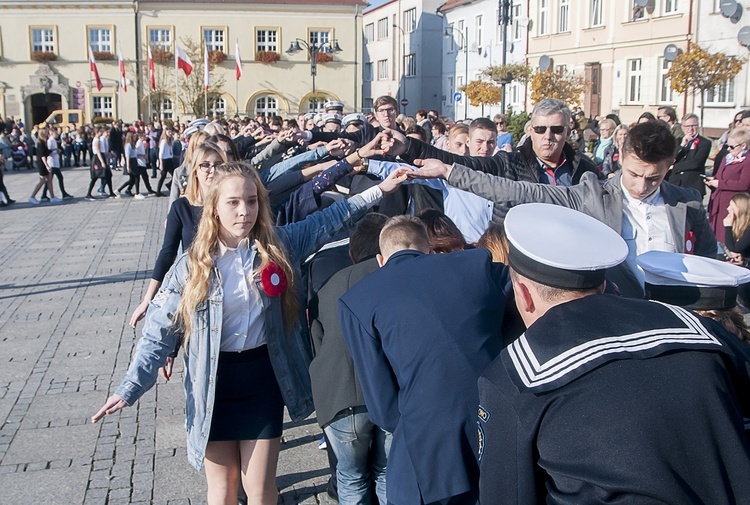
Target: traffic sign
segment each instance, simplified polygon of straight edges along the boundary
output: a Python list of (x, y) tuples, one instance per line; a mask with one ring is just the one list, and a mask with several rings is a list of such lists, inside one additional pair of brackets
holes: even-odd
[(453, 96), (454, 101), (459, 102), (462, 100), (462, 94), (459, 92), (455, 92)]
[(401, 106), (404, 107), (408, 106), (409, 102), (407, 98), (402, 98), (400, 104), (401, 102)]

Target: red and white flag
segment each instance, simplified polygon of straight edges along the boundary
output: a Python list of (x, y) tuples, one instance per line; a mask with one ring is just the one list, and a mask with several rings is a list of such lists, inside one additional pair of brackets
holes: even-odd
[(176, 64), (177, 68), (183, 70), (186, 76), (190, 75), (193, 69), (193, 65), (189, 57), (185, 51), (181, 48), (175, 44), (176, 54)]
[(152, 90), (156, 90), (155, 75), (155, 71), (154, 62), (150, 45), (148, 47), (148, 72), (149, 76), (150, 86)]
[(235, 51), (235, 57), (236, 69), (235, 67), (236, 75), (236, 80), (239, 80), (242, 76), (243, 71), (242, 70), (242, 63), (238, 41), (239, 40), (236, 40)]
[(206, 91), (209, 89), (210, 83), (209, 58), (209, 53), (206, 45), (204, 45), (204, 88)]
[(96, 82), (96, 86), (99, 92), (103, 87), (103, 86), (98, 70), (97, 66), (92, 49), (89, 47), (90, 68), (93, 73)]
[(121, 47), (118, 47), (118, 60), (120, 76), (120, 85), (124, 92), (127, 92), (127, 83), (125, 69), (125, 63), (122, 54)]

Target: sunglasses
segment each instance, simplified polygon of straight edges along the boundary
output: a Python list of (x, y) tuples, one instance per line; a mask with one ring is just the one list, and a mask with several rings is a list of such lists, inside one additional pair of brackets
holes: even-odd
[(222, 164), (221, 162), (202, 162), (197, 166), (205, 173), (209, 173), (213, 172), (216, 168)]
[[(548, 127), (552, 133), (558, 135), (564, 132), (566, 126), (558, 125), (553, 126)], [(546, 133), (548, 126), (533, 126), (532, 128), (534, 132), (538, 134), (542, 134)]]
[(727, 148), (730, 150), (732, 150), (738, 147), (740, 145), (727, 145)]
[(499, 126), (501, 125), (505, 125), (505, 122), (496, 122), (495, 124)]

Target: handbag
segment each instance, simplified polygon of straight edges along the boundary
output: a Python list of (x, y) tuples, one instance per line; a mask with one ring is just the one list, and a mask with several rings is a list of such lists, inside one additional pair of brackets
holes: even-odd
[(92, 171), (95, 178), (101, 179), (106, 178), (106, 174), (107, 168), (100, 161), (98, 156), (94, 155), (92, 162)]

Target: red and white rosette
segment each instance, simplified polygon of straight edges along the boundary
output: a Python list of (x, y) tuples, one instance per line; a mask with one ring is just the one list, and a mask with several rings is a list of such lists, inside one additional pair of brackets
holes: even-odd
[(286, 289), (287, 285), (287, 277), (280, 265), (274, 262), (268, 262), (261, 272), (261, 283), (264, 290), (270, 297), (280, 297)]

